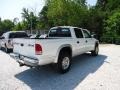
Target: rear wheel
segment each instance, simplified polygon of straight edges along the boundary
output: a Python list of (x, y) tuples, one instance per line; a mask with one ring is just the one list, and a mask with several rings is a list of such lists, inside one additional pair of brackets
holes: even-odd
[(91, 55), (93, 56), (97, 56), (99, 51), (99, 47), (100, 46), (96, 45), (94, 51), (91, 51)]
[(5, 52), (8, 53), (9, 51), (9, 50), (6, 46), (5, 48)]
[(61, 73), (65, 73), (69, 71), (71, 64), (71, 57), (68, 53), (64, 52), (61, 52), (59, 56), (57, 66), (57, 70)]
[(5, 47), (4, 50), (4, 52), (8, 53), (12, 53), (13, 51), (12, 47), (10, 50), (9, 48)]
[(12, 48), (8, 48), (6, 44), (5, 43), (4, 52), (9, 53), (13, 52), (13, 49)]

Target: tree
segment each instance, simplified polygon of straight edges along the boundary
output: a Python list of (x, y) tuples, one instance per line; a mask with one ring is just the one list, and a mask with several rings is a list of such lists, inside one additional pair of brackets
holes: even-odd
[(96, 7), (100, 9), (105, 10), (105, 9), (107, 5), (108, 0), (97, 0), (97, 2)]
[(14, 24), (11, 20), (5, 19), (7, 20), (0, 21), (0, 28), (1, 30), (0, 31), (8, 31), (12, 30), (13, 26), (14, 28)]
[(104, 26), (104, 21), (106, 17), (106, 12), (102, 11), (102, 10), (95, 7), (90, 7), (88, 15), (88, 17), (86, 17), (86, 22), (87, 20), (86, 26), (87, 24), (86, 28), (90, 30), (92, 32), (96, 34), (98, 39), (100, 39), (102, 37)]
[(13, 31), (15, 31), (23, 30), (21, 23), (18, 23), (14, 26)]
[(120, 36), (120, 12), (118, 11), (117, 11), (112, 15), (108, 17), (108, 18), (105, 22), (105, 27), (104, 30), (105, 28), (104, 35), (104, 36), (109, 37), (115, 37)]
[(47, 2), (48, 7), (47, 16), (50, 22), (54, 23), (53, 24), (52, 26), (64, 25), (79, 26), (83, 26), (82, 23), (83, 20), (87, 14), (87, 9), (85, 5), (86, 4), (84, 4), (81, 2), (86, 0), (73, 0), (75, 1), (71, 0), (49, 0), (49, 3)]
[(34, 12), (30, 12), (28, 9), (24, 8), (23, 9), (22, 15), (24, 23), (27, 24), (27, 27), (26, 27), (28, 30), (32, 29), (36, 29), (35, 28), (37, 24), (37, 16), (35, 16)]
[(36, 28), (39, 29), (43, 29), (51, 27), (51, 23), (49, 21), (47, 16), (48, 8), (47, 4), (46, 4), (41, 11), (38, 16), (38, 23)]
[(106, 7), (106, 11), (107, 10), (111, 11), (116, 10), (120, 8), (120, 0), (108, 0)]
[(13, 19), (13, 21), (14, 25), (18, 24), (19, 20), (17, 17)]

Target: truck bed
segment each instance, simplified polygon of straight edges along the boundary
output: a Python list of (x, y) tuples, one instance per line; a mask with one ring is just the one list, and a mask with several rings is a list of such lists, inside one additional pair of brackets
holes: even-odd
[[(14, 46), (14, 53), (16, 53), (26, 56), (36, 58), (36, 57), (38, 58), (43, 57), (48, 58), (55, 59), (57, 55), (56, 55), (58, 51), (61, 46), (69, 44), (72, 47), (73, 44), (74, 46), (73, 41), (74, 43), (73, 39), (69, 38), (64, 39), (62, 38), (44, 38), (36, 39), (32, 39), (26, 38), (28, 39), (15, 39), (13, 40)], [(42, 51), (43, 49), (42, 55), (36, 55), (35, 52), (35, 44), (40, 44), (42, 47)]]

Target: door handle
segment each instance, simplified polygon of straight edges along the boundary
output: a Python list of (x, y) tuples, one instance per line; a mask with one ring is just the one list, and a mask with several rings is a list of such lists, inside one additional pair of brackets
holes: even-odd
[(24, 44), (21, 44), (21, 46), (24, 46)]
[(86, 40), (85, 42), (87, 43), (89, 41)]
[(78, 44), (81, 42), (77, 41), (77, 45)]

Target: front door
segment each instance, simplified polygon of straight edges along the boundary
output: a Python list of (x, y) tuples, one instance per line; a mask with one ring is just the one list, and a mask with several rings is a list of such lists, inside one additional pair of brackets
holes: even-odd
[(83, 32), (85, 40), (85, 46), (86, 52), (89, 51), (93, 50), (94, 44), (94, 42), (93, 44), (94, 40), (91, 36), (89, 32), (85, 29), (83, 29)]
[(75, 54), (78, 55), (85, 52), (85, 38), (83, 36), (82, 30), (78, 28), (74, 28), (74, 30), (76, 38), (74, 42), (76, 46), (75, 49), (76, 47)]

